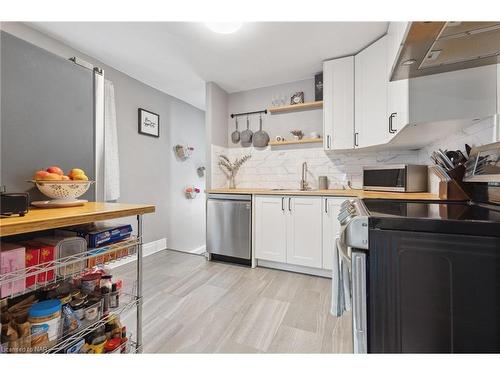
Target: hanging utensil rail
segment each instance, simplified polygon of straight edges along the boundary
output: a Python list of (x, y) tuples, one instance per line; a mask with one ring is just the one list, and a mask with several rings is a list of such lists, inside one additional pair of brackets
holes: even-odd
[(262, 110), (250, 112), (238, 113), (234, 113), (229, 116), (232, 118), (242, 116), (244, 116), (256, 114), (267, 114), (267, 109), (263, 110)]

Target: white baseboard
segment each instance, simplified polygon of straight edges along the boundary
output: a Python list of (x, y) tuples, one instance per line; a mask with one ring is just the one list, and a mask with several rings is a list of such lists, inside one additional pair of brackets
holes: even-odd
[(310, 267), (294, 265), (271, 261), (257, 259), (257, 266), (270, 268), (294, 272), (323, 277), (330, 278), (332, 277), (332, 270), (320, 269)]
[(190, 251), (189, 252), (189, 253), (194, 254), (202, 254), (206, 252), (206, 245), (202, 245), (204, 246), (201, 246)]
[[(167, 238), (163, 238), (158, 240), (146, 243), (143, 244), (143, 258), (163, 250), (166, 250), (167, 246)], [(111, 264), (107, 266), (111, 269), (127, 264), (136, 260), (136, 257), (128, 257), (123, 259), (116, 262), (111, 263)]]

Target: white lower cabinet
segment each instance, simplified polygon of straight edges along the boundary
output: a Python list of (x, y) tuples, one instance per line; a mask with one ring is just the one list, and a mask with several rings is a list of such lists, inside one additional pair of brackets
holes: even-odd
[(323, 214), (322, 227), (323, 231), (322, 236), (322, 268), (330, 270), (332, 269), (333, 261), (333, 248), (335, 244), (335, 239), (339, 234), (340, 228), (340, 224), (338, 220), (338, 216), (342, 202), (346, 201), (346, 198), (330, 197), (323, 197)]
[(278, 262), (298, 266), (329, 270), (333, 261), (333, 245), (339, 229), (337, 217), (340, 205), (346, 198), (326, 198), (311, 196), (256, 196), (255, 201), (255, 255), (256, 259)]
[(322, 268), (322, 228), (321, 205), (321, 197), (288, 197), (288, 206), (289, 210), (288, 214), (287, 237), (287, 263), (297, 265), (318, 268)]
[(255, 198), (255, 258), (260, 259), (286, 263), (286, 221), (287, 217), (285, 209), (285, 197), (271, 196), (259, 196)]

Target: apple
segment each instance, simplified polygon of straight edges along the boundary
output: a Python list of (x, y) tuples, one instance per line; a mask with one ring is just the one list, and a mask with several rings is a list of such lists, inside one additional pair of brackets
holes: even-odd
[(46, 169), (46, 171), (50, 173), (61, 175), (61, 176), (65, 174), (64, 173), (62, 169), (60, 167), (56, 166), (52, 166)]
[(33, 179), (36, 180), (45, 180), (49, 172), (42, 170), (38, 170), (34, 175)]
[(60, 179), (65, 180), (70, 180), (70, 177), (65, 175), (64, 175), (60, 177), (62, 178)]
[(77, 174), (72, 177), (73, 180), (81, 180), (88, 181), (88, 177), (86, 175), (82, 174)]
[(68, 174), (68, 175), (71, 179), (75, 179), (74, 177), (78, 175), (85, 175), (85, 173), (82, 169), (74, 168), (75, 169), (71, 169), (71, 170)]

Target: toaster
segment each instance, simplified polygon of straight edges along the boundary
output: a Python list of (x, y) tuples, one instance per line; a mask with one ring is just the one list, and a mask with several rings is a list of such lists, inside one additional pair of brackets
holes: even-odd
[(6, 216), (17, 215), (24, 216), (28, 212), (29, 204), (29, 193), (0, 193), (0, 216)]

